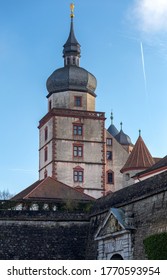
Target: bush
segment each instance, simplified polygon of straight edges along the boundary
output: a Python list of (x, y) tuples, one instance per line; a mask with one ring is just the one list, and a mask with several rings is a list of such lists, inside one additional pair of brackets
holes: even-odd
[(162, 232), (164, 233), (157, 234), (150, 236), (143, 241), (144, 245), (145, 251), (149, 260), (167, 260), (167, 232)]

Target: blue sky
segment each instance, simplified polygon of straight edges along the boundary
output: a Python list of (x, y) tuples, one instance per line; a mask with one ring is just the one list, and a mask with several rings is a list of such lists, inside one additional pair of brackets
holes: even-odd
[[(156, 157), (164, 157), (167, 153), (167, 50), (167, 0), (108, 0), (102, 1), (96, 0), (75, 0), (75, 34), (82, 48), (81, 66), (85, 68), (96, 76), (98, 83), (97, 89), (96, 110), (106, 112), (106, 129), (110, 124), (110, 111), (114, 112), (114, 123), (119, 130), (121, 122), (123, 122), (123, 129), (130, 137), (134, 144), (138, 137), (138, 130), (141, 129), (143, 138), (152, 155)], [(8, 189), (12, 193), (16, 193), (29, 185), (38, 179), (38, 122), (47, 113), (47, 100), (46, 79), (55, 69), (63, 66), (62, 47), (68, 37), (70, 24), (69, 7), (71, 1), (67, 0), (58, 1), (54, 0), (0, 0), (0, 89), (1, 99), (0, 120), (1, 124), (0, 167), (0, 190)]]

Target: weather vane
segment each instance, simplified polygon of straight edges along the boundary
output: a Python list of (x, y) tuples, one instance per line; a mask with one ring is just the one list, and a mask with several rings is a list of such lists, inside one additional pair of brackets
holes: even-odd
[(71, 13), (71, 15), (70, 13), (71, 18), (74, 18), (74, 10), (75, 6), (74, 3), (71, 3), (70, 5)]

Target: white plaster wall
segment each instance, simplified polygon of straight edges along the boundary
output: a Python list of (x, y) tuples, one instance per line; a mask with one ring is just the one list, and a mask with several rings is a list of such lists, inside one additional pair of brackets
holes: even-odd
[[(57, 165), (57, 172), (58, 176), (57, 179), (62, 182), (72, 187), (76, 187), (79, 186), (83, 188), (95, 188), (101, 190), (101, 182), (102, 170), (102, 166), (100, 165), (94, 165), (75, 163), (77, 164), (71, 163), (64, 163), (58, 162)], [(73, 169), (78, 166), (80, 166), (84, 171), (84, 182), (82, 183), (75, 183), (73, 180)]]
[[(131, 185), (135, 183), (134, 177), (133, 179), (132, 177), (134, 176), (138, 173), (144, 171), (144, 169), (139, 169), (141, 170), (137, 169), (136, 170), (132, 170), (131, 172), (131, 170), (124, 172), (123, 177), (123, 187), (126, 187)], [(127, 178), (126, 174), (129, 174), (129, 178), (131, 179), (127, 180)]]
[(39, 175), (39, 180), (40, 180), (44, 179), (45, 169), (47, 172), (47, 176), (53, 177), (52, 176), (52, 163), (50, 163), (50, 164), (40, 170)]
[[(95, 97), (86, 92), (70, 91), (67, 91), (63, 92), (53, 93), (48, 99), (48, 104), (51, 100), (52, 104), (52, 108), (61, 108), (72, 109), (83, 110), (87, 110), (94, 111), (95, 109)], [(75, 107), (74, 104), (74, 97), (77, 96), (81, 96), (82, 98), (82, 107)]]
[(95, 119), (77, 118), (71, 117), (56, 117), (56, 136), (57, 138), (66, 139), (75, 139), (73, 136), (73, 123), (77, 122), (83, 124), (83, 135), (82, 139), (84, 140), (91, 141), (102, 141), (102, 129), (103, 121), (98, 119), (97, 120)]
[[(46, 143), (52, 139), (53, 135), (53, 119), (51, 118), (47, 123), (40, 128), (39, 133), (39, 148), (43, 147)], [(45, 140), (45, 128), (48, 127), (48, 137), (46, 141)]]
[[(42, 148), (39, 152), (39, 169), (40, 169), (47, 165), (52, 161), (52, 142), (49, 142), (47, 145)], [(48, 158), (46, 162), (44, 159), (44, 150), (46, 146), (48, 150)]]
[[(66, 140), (57, 140), (56, 145), (56, 160), (61, 161), (68, 161), (81, 162), (100, 163), (102, 162), (102, 156), (103, 156), (101, 151), (102, 149), (102, 144), (98, 143), (80, 142), (79, 141), (75, 142)], [(73, 145), (75, 145), (75, 143), (79, 143), (83, 145), (83, 157), (73, 157)]]
[(123, 175), (120, 171), (122, 167), (123, 167), (127, 160), (129, 155), (127, 151), (118, 143), (114, 137), (112, 137), (110, 133), (106, 130), (106, 138), (112, 138), (112, 146), (107, 146), (106, 144), (106, 151), (112, 151), (112, 160), (107, 160), (106, 155), (105, 153), (106, 163), (106, 172), (107, 174), (107, 170), (112, 170), (114, 173), (114, 184), (107, 184), (107, 179), (106, 182), (106, 190), (108, 191), (110, 190), (114, 192), (122, 188), (123, 186)]

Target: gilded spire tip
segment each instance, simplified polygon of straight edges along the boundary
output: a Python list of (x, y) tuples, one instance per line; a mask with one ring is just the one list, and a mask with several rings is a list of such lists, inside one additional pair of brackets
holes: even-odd
[(73, 2), (72, 4), (71, 2), (70, 7), (71, 12), (70, 17), (73, 18), (74, 18), (74, 10), (75, 6)]

